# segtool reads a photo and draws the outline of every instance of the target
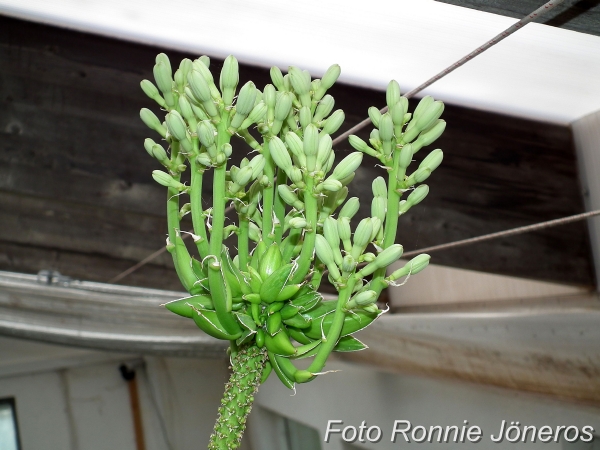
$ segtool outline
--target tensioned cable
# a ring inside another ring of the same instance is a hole
[[[526,25],[549,11],[565,1],[563,0],[554,0],[546,3],[511,26],[464,57],[460,59],[431,78],[415,88],[404,94],[404,97],[410,98],[463,65],[475,57],[487,50]],[[162,247],[136,264],[109,280],[108,283],[115,283],[137,270],[166,251],[166,247]],[[335,138],[332,143],[335,145],[341,142],[350,135],[357,132],[366,126],[371,122],[369,117]],[[379,110],[382,114],[388,111],[387,106]],[[233,206],[226,208],[225,213],[232,212]],[[184,238],[190,235],[185,235]]]
[[[588,218],[600,215],[600,209],[588,212],[579,214],[525,226],[515,228],[499,232],[492,233],[480,236],[438,245],[424,248],[404,253],[403,257],[415,256],[422,253],[427,253],[441,250],[445,250],[466,245],[478,243],[489,240],[530,232],[574,222]]]

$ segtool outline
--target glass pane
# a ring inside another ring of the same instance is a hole
[[[19,450],[16,428],[16,422],[12,402],[0,401],[0,450]]]

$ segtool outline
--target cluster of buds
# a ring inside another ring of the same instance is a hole
[[[213,337],[230,341],[231,353],[255,346],[268,352],[264,378],[273,370],[290,389],[298,382],[308,382],[321,373],[331,351],[358,351],[367,347],[351,334],[367,326],[383,313],[376,302],[383,288],[426,267],[430,256],[421,254],[390,275],[385,270],[402,257],[402,246],[395,243],[398,217],[426,197],[429,187],[421,184],[442,161],[442,150],[433,150],[412,174],[406,173],[415,153],[441,136],[446,123],[439,119],[444,105],[425,96],[412,115],[396,81],[389,83],[386,96],[389,112],[382,114],[374,107],[368,111],[375,128],[368,143],[353,135],[349,142],[356,150],[336,164],[331,135],[344,123],[344,111],[334,109],[334,98],[326,93],[340,75],[340,66],[332,65],[321,78],[312,80],[308,72],[291,66],[285,76],[277,67],[271,68],[271,82],[261,92],[251,81],[239,88],[238,62],[231,55],[225,60],[217,86],[206,55],[192,61],[184,58],[174,75],[167,55],[159,54],[154,67],[156,85],[145,79],[141,84],[143,91],[167,112],[163,123],[147,108],[139,114],[146,125],[162,137],[168,149],[148,138],[143,146],[166,170],[153,172],[153,178],[168,189],[167,211],[169,236],[166,242],[180,280],[191,296],[168,303],[167,309],[193,320],[199,328]],[[353,231],[351,221],[359,209],[359,199],[348,195],[348,187],[365,154],[378,158],[388,172],[387,182],[381,176],[373,181],[371,216],[361,220]],[[191,256],[181,237],[180,219],[189,212],[193,216],[193,238],[199,258]],[[257,154],[241,160],[240,167],[230,164],[233,137],[243,139]],[[212,205],[208,210],[202,207],[204,172],[213,170]],[[338,291],[337,301],[324,301],[318,291],[325,274]],[[237,254],[233,259],[222,241],[233,233],[237,238]],[[226,206],[232,205],[239,217],[234,224],[225,225]],[[314,357],[307,369],[296,369],[294,359]],[[189,186],[181,182],[181,174],[189,168],[192,176]],[[179,208],[180,196],[189,194],[189,202]]]

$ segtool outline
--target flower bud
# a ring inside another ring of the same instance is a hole
[[[379,128],[380,122],[380,121],[382,115],[379,109],[373,106],[368,108],[368,115],[372,122],[375,127]]]
[[[387,198],[378,196],[374,196],[372,200],[371,211],[371,216],[378,218],[382,223],[385,219],[387,207]]]
[[[226,105],[231,105],[234,97],[236,88],[239,81],[238,61],[230,54],[225,60],[220,75],[220,85],[223,101]]]
[[[210,147],[214,145],[215,139],[216,130],[210,121],[203,121],[198,124],[197,129],[197,135],[200,142],[204,147],[208,149]]]
[[[305,107],[300,108],[299,113],[299,118],[300,124],[303,129],[306,129],[307,126],[312,123],[312,114],[309,107],[303,106]]]
[[[387,188],[386,183],[383,177],[379,176],[380,177],[375,178],[372,183],[372,190],[374,197],[380,197],[387,198]]]
[[[177,189],[177,190],[181,191],[185,190],[185,185],[176,180],[169,174],[159,170],[155,170],[152,172],[152,176],[155,181],[163,186]]]
[[[332,173],[331,178],[341,180],[349,176],[355,172],[360,165],[362,161],[363,156],[361,152],[354,152],[344,158],[335,168]]]
[[[430,256],[427,254],[420,254],[412,259],[406,264],[402,268],[395,271],[386,278],[386,281],[393,281],[409,275],[417,274],[425,268],[426,268],[430,260]]]
[[[350,135],[348,139],[349,142],[352,147],[357,150],[367,154],[371,156],[378,157],[379,155],[377,151],[369,146],[368,144],[356,135]]]
[[[253,107],[252,111],[251,111],[246,119],[242,123],[240,127],[241,129],[245,129],[256,123],[260,123],[264,118],[267,111],[267,107],[265,103],[261,101]]]
[[[398,167],[404,170],[409,166],[412,161],[413,153],[413,149],[412,144],[405,144],[400,151],[400,154],[398,160]]]
[[[167,114],[165,118],[169,132],[175,139],[179,141],[183,141],[187,139],[187,127],[183,119],[179,113],[175,110],[174,110]]]
[[[322,128],[322,132],[330,135],[336,132],[340,128],[343,123],[345,119],[345,115],[342,109],[338,109],[326,120]]]
[[[429,187],[428,186],[423,184],[423,185],[418,186],[408,197],[406,202],[410,203],[411,207],[416,205],[425,199],[429,191]]]
[[[273,81],[273,85],[280,91],[285,91],[286,89],[285,88],[283,75],[281,71],[278,67],[275,66],[271,67],[270,72],[271,80]]]
[[[344,217],[350,219],[354,217],[358,211],[360,207],[359,200],[357,197],[352,197],[347,201],[339,212],[338,216],[341,218]]]
[[[330,95],[325,95],[318,104],[313,117],[313,122],[318,122],[322,120],[330,114],[333,109],[335,103],[334,98]]]
[[[140,117],[143,122],[151,129],[155,131],[160,134],[164,138],[166,135],[166,128],[161,124],[159,120],[153,112],[146,108],[142,108],[140,111]]]
[[[441,163],[443,159],[443,153],[441,149],[435,149],[423,160],[419,166],[419,168],[428,168],[431,172],[437,168]]]
[[[257,90],[253,82],[249,81],[241,88],[238,97],[236,105],[236,113],[241,114],[239,115],[247,116],[252,110],[254,108]]]
[[[165,100],[163,99],[155,85],[149,80],[143,80],[140,84],[142,89],[147,96],[155,101],[162,107],[166,106]]]
[[[391,80],[388,85],[386,92],[386,103],[389,109],[391,110],[393,106],[397,104],[400,99],[400,88],[398,82],[394,80]]]
[[[297,217],[290,219],[289,224],[291,228],[298,229],[302,229],[307,227],[307,223],[306,219],[300,217]]]
[[[273,137],[269,143],[269,148],[270,154],[274,161],[276,165],[282,169],[286,173],[290,171],[293,165],[287,149],[284,143],[277,137]]]

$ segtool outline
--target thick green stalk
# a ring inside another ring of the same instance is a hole
[[[398,164],[400,153],[400,149],[395,149],[393,158],[392,169],[389,173],[388,180],[388,189],[387,208],[384,226],[384,238],[382,248],[386,249],[395,243],[398,225],[399,205],[401,194],[398,193],[398,189],[404,186],[397,179],[403,179],[405,174],[405,169],[401,169]],[[375,270],[371,283],[371,289],[378,294],[387,286],[383,280],[386,275],[386,268]]]
[[[354,288],[356,281],[355,277],[350,277],[345,287],[339,291],[336,310],[334,316],[331,327],[326,337],[326,340],[323,340],[314,359],[308,368],[308,371],[312,373],[318,373],[322,371],[329,356],[338,342],[342,328],[344,324],[344,320],[347,313],[343,308],[349,299]]]
[[[293,277],[292,283],[298,283],[302,282],[308,273],[314,253],[317,230],[318,206],[317,198],[313,195],[314,185],[314,178],[310,176],[306,176],[306,186],[304,190],[304,194],[305,214],[307,222],[307,231],[305,232],[303,246],[298,261],[298,267]]]
[[[205,259],[208,266],[208,277],[211,294],[217,316],[222,325],[229,333],[234,334],[240,329],[231,311],[231,295],[222,272],[221,263],[221,255],[224,236],[225,208],[226,200],[224,196],[226,189],[226,163],[215,167],[213,181],[213,217],[210,238],[209,255]],[[227,131],[228,123],[228,112],[224,111],[217,127],[217,148],[220,152],[223,145],[229,142],[231,137]]]
[[[215,426],[209,442],[208,450],[227,450],[239,448],[246,425],[246,421],[252,407],[254,396],[258,389],[267,359],[266,349],[260,349],[255,346],[238,350],[238,353],[231,358],[231,368],[233,372],[226,386]]]
[[[285,218],[285,210],[286,204],[281,198],[276,187],[282,184],[286,184],[287,180],[287,176],[283,170],[279,169],[277,173],[276,182],[274,193],[275,196],[274,201],[274,212],[278,222],[275,227],[275,242],[281,242],[283,233],[284,222]]]
[[[238,244],[238,248],[239,266],[240,270],[246,271],[247,270],[249,251],[249,221],[248,217],[244,214],[240,214],[239,217]]]
[[[194,234],[200,237],[200,240],[195,241],[201,258],[205,258],[209,253],[209,243],[207,234],[205,224],[202,206],[202,199],[201,197],[203,181],[203,170],[199,169],[199,165],[193,157],[190,161],[191,167],[191,185],[190,198],[192,219],[194,230]]]
[[[262,173],[268,178],[269,184],[264,187],[262,197],[263,201],[262,224],[262,233],[263,239],[267,247],[273,242],[273,210],[275,183],[275,165],[270,153],[269,144],[266,140],[262,145],[263,151],[263,155],[265,159],[265,165]]]

